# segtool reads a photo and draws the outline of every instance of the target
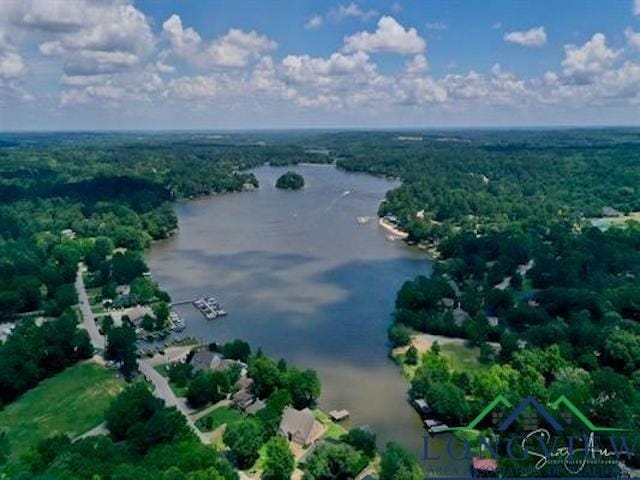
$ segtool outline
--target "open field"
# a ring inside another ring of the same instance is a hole
[[[84,362],[69,368],[53,377],[43,381],[35,388],[27,392],[0,412],[0,427],[7,432],[11,457],[16,458],[35,445],[44,438],[60,433],[66,434],[73,438],[100,424],[103,420],[104,412],[110,402],[123,387],[124,382],[114,376],[113,372],[92,362]]]

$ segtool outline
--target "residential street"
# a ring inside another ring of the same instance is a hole
[[[207,442],[201,431],[196,427],[194,422],[189,416],[192,411],[187,407],[185,403],[176,397],[169,384],[167,379],[157,372],[148,360],[139,359],[138,363],[140,370],[147,380],[154,385],[154,394],[163,400],[167,406],[175,406],[185,417],[189,426],[203,443]]]
[[[82,326],[88,333],[93,347],[97,350],[104,350],[105,346],[105,341],[104,336],[100,333],[95,321],[91,308],[85,286],[82,274],[84,267],[81,263],[78,268],[78,270],[75,285],[79,300],[79,305],[82,316]]]

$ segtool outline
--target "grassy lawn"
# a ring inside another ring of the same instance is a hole
[[[114,376],[113,372],[95,363],[85,362],[71,367],[49,379],[45,380],[0,411],[0,426],[7,431],[10,447],[11,457],[17,458],[29,448],[36,445],[40,440],[57,433],[64,433],[73,438],[100,424],[103,420],[104,413],[110,402],[123,387],[124,382]]]
[[[445,357],[449,362],[450,366],[453,370],[470,372],[485,368],[484,364],[480,363],[479,359],[480,355],[480,351],[479,347],[470,347],[454,344],[441,345],[441,355]]]
[[[243,419],[243,415],[241,413],[234,409],[226,407],[219,407],[214,410],[204,417],[197,421],[196,426],[203,431],[211,431],[215,430],[222,425],[227,424],[235,423]]]
[[[451,369],[457,371],[465,371],[470,373],[487,367],[479,361],[480,353],[479,347],[469,347],[465,345],[453,344],[442,344],[440,355],[447,359]],[[395,357],[396,362],[402,369],[405,376],[410,380],[414,377],[416,371],[419,365],[408,365],[404,363],[405,354],[400,354]]]
[[[340,425],[332,421],[325,413],[320,410],[316,409],[314,412],[315,418],[326,427],[325,438],[330,438],[338,440],[343,435],[347,433],[346,429]]]

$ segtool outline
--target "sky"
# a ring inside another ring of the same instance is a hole
[[[322,1],[288,0],[0,0],[0,130],[212,129],[488,127],[640,125],[640,0],[430,0]]]

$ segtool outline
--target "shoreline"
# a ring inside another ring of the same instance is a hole
[[[378,225],[392,234],[399,240],[405,240],[409,237],[408,233],[402,230],[390,222],[383,218],[379,218]]]

